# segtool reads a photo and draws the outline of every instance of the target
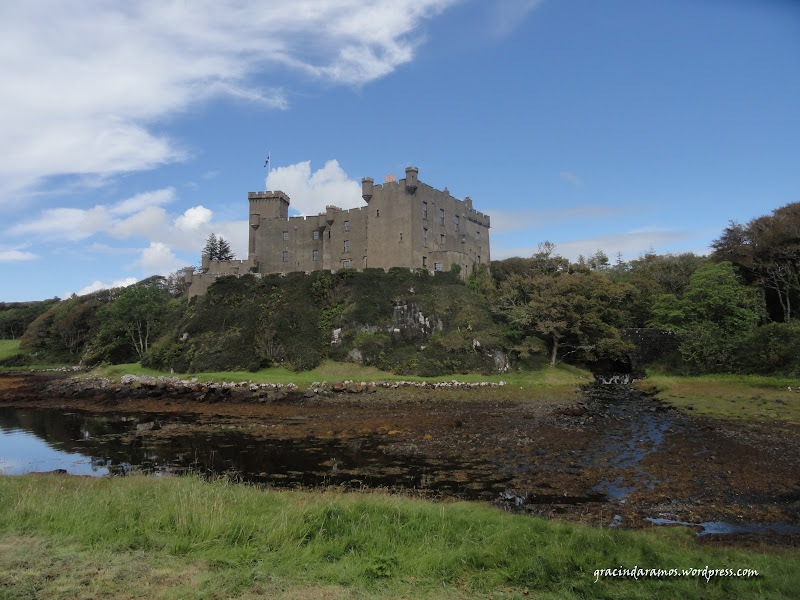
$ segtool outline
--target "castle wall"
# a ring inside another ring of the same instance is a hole
[[[462,266],[462,277],[467,277],[476,264],[490,262],[489,239],[490,218],[473,209],[471,199],[459,200],[451,196],[447,190],[441,191],[419,181],[417,168],[407,168],[405,179],[374,186],[372,178],[365,178],[361,185],[366,206],[347,210],[329,206],[324,214],[305,217],[288,217],[289,198],[281,191],[249,192],[250,213],[249,252],[247,261],[204,261],[202,273],[187,276],[187,281],[192,280],[189,297],[204,293],[215,277],[226,274],[237,275],[248,273],[262,274],[327,269],[334,271],[343,268],[378,268],[405,267],[448,271],[454,263]]]

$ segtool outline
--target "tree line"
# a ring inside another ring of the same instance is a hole
[[[82,361],[87,364],[142,361],[153,366],[181,370],[224,368],[252,369],[284,361],[305,370],[327,357],[361,361],[395,371],[432,374],[487,368],[486,349],[497,348],[520,363],[554,365],[563,360],[593,366],[603,363],[624,364],[633,349],[623,332],[633,327],[673,331],[681,341],[678,352],[663,360],[663,368],[685,373],[730,372],[800,375],[800,322],[795,315],[800,302],[800,204],[795,202],[744,224],[731,223],[713,243],[711,255],[645,253],[632,261],[610,260],[602,250],[573,262],[559,255],[554,244],[543,241],[532,257],[492,261],[490,270],[480,264],[463,285],[457,273],[430,274],[405,270],[299,274],[288,277],[220,277],[206,295],[187,303],[181,277],[154,277],[127,288],[103,291],[63,300],[0,306],[3,337],[21,337],[26,360]],[[390,333],[393,301],[414,302],[443,325],[424,342],[400,339]],[[232,257],[226,241],[211,235],[203,251],[211,257]],[[331,330],[343,329],[344,345],[330,346]]]

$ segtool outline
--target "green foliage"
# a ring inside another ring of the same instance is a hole
[[[4,340],[9,339],[18,339],[23,335],[28,325],[59,301],[58,297],[53,299],[37,302],[16,302],[12,303],[0,302],[0,339]]]
[[[99,343],[110,355],[120,350],[121,340],[130,346],[137,357],[142,358],[158,335],[165,316],[170,297],[169,292],[161,279],[147,283],[128,286],[116,301],[105,306],[101,312],[102,324]]]
[[[235,259],[235,255],[232,251],[229,242],[220,236],[219,238],[212,232],[207,239],[206,243],[202,251],[202,255],[207,255],[210,260],[226,261]]]
[[[765,375],[778,375],[788,377],[800,377],[800,321],[794,320],[787,323],[770,323],[754,329],[740,343],[734,353],[731,366],[738,372]]]
[[[597,360],[603,358],[621,358],[629,347],[620,340],[616,326],[623,321],[621,306],[624,296],[623,291],[601,274],[584,270],[566,271],[553,274],[513,275],[502,283],[499,291],[500,311],[514,327],[528,336],[541,337],[547,341],[551,356],[550,365],[554,365],[565,350],[585,360]]]
[[[772,214],[756,218],[744,225],[733,222],[713,244],[716,259],[731,261],[739,267],[750,281],[762,287],[767,295],[769,309],[775,320],[789,321],[793,315],[792,307],[800,300],[800,202],[794,202],[774,210]]]
[[[696,370],[721,370],[729,367],[732,356],[737,347],[751,332],[764,316],[763,295],[757,290],[742,284],[738,279],[732,264],[728,262],[705,264],[693,274],[681,298],[669,294],[660,296],[654,307],[651,326],[671,330],[683,337],[680,349],[681,355],[689,367]]]

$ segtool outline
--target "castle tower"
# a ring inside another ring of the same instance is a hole
[[[247,193],[250,207],[250,216],[249,221],[250,225],[248,254],[251,258],[257,254],[256,233],[263,220],[279,219],[287,220],[290,201],[289,197],[281,191],[252,192]]]

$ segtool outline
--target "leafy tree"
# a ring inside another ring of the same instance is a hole
[[[666,293],[670,293],[680,296],[687,285],[692,274],[706,262],[706,258],[690,252],[678,254],[669,254],[659,255],[649,252],[630,262],[626,271],[629,280],[638,279],[650,279],[660,286]]]
[[[712,243],[716,258],[732,262],[743,269],[749,279],[762,287],[780,305],[780,318],[786,323],[792,318],[792,302],[797,300],[800,289],[800,201],[774,210],[772,214],[756,218],[744,225],[733,222],[724,230],[723,235]]]
[[[547,275],[538,273],[530,276],[513,275],[501,284],[499,292],[500,309],[510,322],[525,334],[540,337],[547,342],[550,355],[550,365],[554,366],[560,356],[577,352],[585,359],[592,360],[602,357],[619,357],[628,347],[621,341],[615,327],[622,317],[620,308],[622,297],[617,288],[604,276],[587,270],[576,270]]]
[[[661,295],[654,306],[651,326],[672,330],[682,336],[680,351],[685,361],[694,368],[702,370],[717,370],[729,364],[732,354],[744,338],[757,326],[763,315],[763,297],[758,290],[741,284],[731,262],[707,263],[693,274],[681,298],[671,294]]]
[[[121,333],[130,343],[139,359],[147,351],[165,314],[165,310],[169,299],[169,293],[163,280],[153,280],[146,284],[139,284],[128,287],[116,301],[104,307],[102,316],[104,323],[101,335],[110,339],[118,338]]]

